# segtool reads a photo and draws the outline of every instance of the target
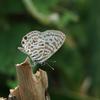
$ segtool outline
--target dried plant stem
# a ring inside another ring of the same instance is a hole
[[[13,100],[50,100],[49,96],[47,95],[46,94],[48,86],[48,82],[47,73],[44,71],[40,69],[38,69],[40,70],[35,73],[37,74],[33,74],[32,72],[32,68],[29,60],[28,57],[23,63],[19,64],[16,65],[17,76],[19,84],[19,86],[14,89],[12,89],[10,90],[10,94],[8,98],[8,100],[12,100],[9,98],[13,98]]]

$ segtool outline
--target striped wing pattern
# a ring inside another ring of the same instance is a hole
[[[62,32],[54,30],[49,30],[42,32],[38,31],[34,31],[30,32],[23,37],[21,42],[24,53],[25,53],[31,58],[33,62],[39,63],[43,63],[44,62],[49,58],[61,47],[65,40],[65,36]]]

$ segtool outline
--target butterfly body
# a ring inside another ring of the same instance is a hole
[[[62,32],[54,30],[49,30],[42,32],[38,31],[34,31],[30,32],[23,37],[21,43],[22,47],[19,47],[18,49],[26,54],[30,57],[32,61],[38,63],[42,63],[44,62],[49,58],[61,47],[65,40],[65,36]]]

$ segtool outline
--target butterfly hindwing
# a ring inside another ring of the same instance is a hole
[[[42,35],[42,37],[45,41],[45,46],[44,50],[43,59],[40,60],[43,62],[45,61],[52,56],[61,46],[63,43],[65,39],[65,36],[62,32],[54,30],[48,30],[46,31],[41,33]]]

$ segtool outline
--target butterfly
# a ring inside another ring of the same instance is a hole
[[[63,44],[65,40],[65,34],[60,31],[54,30],[49,30],[42,32],[35,30],[37,31],[32,31],[26,34],[22,39],[21,43],[22,47],[18,47],[18,49],[22,52],[26,54],[30,57],[33,62],[41,64],[51,57]]]

